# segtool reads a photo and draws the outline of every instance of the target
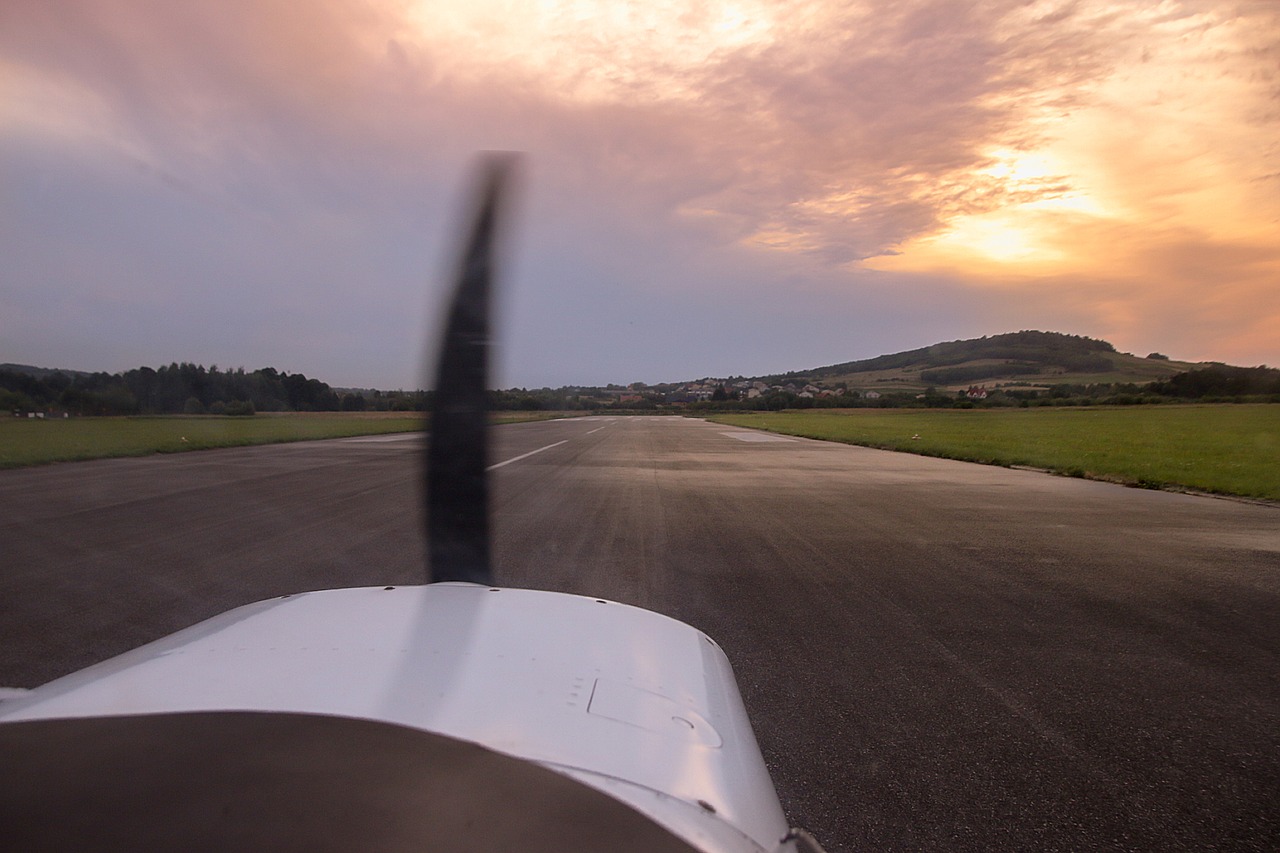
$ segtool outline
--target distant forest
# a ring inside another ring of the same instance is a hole
[[[0,410],[65,412],[76,415],[201,414],[251,415],[256,412],[313,411],[414,410],[424,406],[422,393],[401,392],[339,393],[324,382],[299,374],[291,374],[267,367],[249,372],[242,369],[226,370],[187,363],[176,363],[157,369],[142,367],[119,374],[48,371],[31,372],[0,368]]]
[[[1200,399],[1217,397],[1280,396],[1280,370],[1263,366],[1250,368],[1221,366],[1212,367],[1184,372],[1171,377],[1167,380],[1154,382],[1147,389],[1152,393],[1185,399]]]

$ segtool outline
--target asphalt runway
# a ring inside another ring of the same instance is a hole
[[[811,830],[831,850],[1280,849],[1280,509],[774,436],[694,420],[671,418],[590,418],[506,426],[496,430],[494,519],[499,583],[590,594],[647,607],[690,622],[718,640],[729,656],[790,820]],[[418,582],[423,559],[418,506],[416,436],[340,440],[60,465],[0,473],[0,686],[33,686],[243,603],[306,589]]]

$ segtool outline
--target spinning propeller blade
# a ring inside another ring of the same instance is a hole
[[[489,155],[482,165],[482,178],[474,222],[461,262],[436,371],[434,401],[429,413],[427,448],[423,458],[428,546],[427,581],[462,581],[491,586],[487,459],[490,310],[495,248],[502,197],[514,164],[512,155]]]

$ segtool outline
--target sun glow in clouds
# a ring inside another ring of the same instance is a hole
[[[995,188],[985,209],[943,211],[936,228],[906,240],[895,255],[872,259],[867,265],[881,270],[950,271],[960,274],[1068,272],[1133,276],[1154,275],[1148,267],[1151,243],[1177,233],[1185,239],[1275,246],[1280,197],[1272,178],[1280,145],[1260,142],[1258,121],[1275,123],[1274,109],[1268,107],[1268,77],[1274,82],[1275,72],[1260,76],[1253,64],[1262,51],[1248,20],[1227,18],[1229,10],[1165,2],[1106,19],[1104,6],[1093,6],[1099,26],[1113,31],[1113,56],[1105,74],[1045,89],[1047,106],[1034,107],[1025,117],[1035,143],[1016,149],[1001,146],[990,151],[991,163],[970,173],[975,186],[987,182]]]
[[[1058,265],[1071,259],[1069,248],[1058,241],[1058,236],[1085,221],[1098,222],[1109,217],[1105,207],[1092,193],[1081,188],[1086,182],[1072,173],[1066,160],[1046,150],[1027,152],[999,148],[991,152],[989,165],[974,171],[972,181],[991,199],[990,209],[959,213],[949,218],[939,232],[922,237],[910,244],[908,262],[938,265],[1011,265],[1026,269]],[[883,270],[895,267],[899,255],[873,261],[869,265]]]

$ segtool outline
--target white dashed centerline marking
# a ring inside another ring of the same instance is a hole
[[[761,443],[766,442],[789,442],[795,439],[780,436],[775,434],[744,432],[722,432],[723,435],[745,442]]]
[[[568,438],[548,445],[501,462],[488,466],[487,471],[491,471],[505,466],[558,446],[568,442]]]

